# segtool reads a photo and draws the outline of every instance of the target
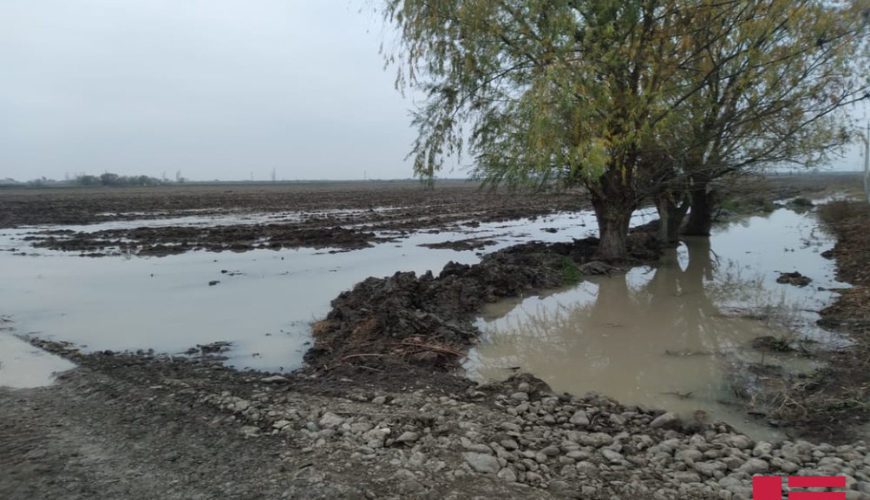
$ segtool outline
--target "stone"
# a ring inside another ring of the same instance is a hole
[[[719,480],[720,487],[734,494],[747,499],[752,498],[752,485],[751,481],[746,481],[734,476],[727,476]]]
[[[519,449],[519,445],[515,440],[511,439],[507,439],[500,441],[500,445],[507,450],[510,451],[518,450]]]
[[[257,437],[260,432],[260,428],[253,426],[245,426],[240,429],[240,433],[246,437]]]
[[[527,392],[517,392],[511,395],[511,399],[518,401],[527,401],[529,400],[529,396]]]
[[[612,463],[618,463],[623,461],[624,457],[619,453],[607,448],[603,448],[600,452],[602,456]]]
[[[741,472],[745,472],[750,475],[762,473],[768,471],[770,465],[764,460],[756,458],[751,458],[742,465],[737,470]]]
[[[537,473],[533,472],[526,472],[526,480],[529,482],[542,482],[544,477]]]
[[[569,491],[570,487],[569,483],[559,480],[555,480],[550,483],[549,488],[551,491],[559,493]]]
[[[373,425],[369,423],[365,422],[356,422],[358,423],[351,424],[350,428],[353,433],[360,434],[370,431],[373,427]]]
[[[579,433],[577,441],[584,446],[600,447],[609,445],[613,443],[613,437],[605,433]]]
[[[275,422],[272,426],[275,429],[280,430],[292,424],[291,423],[291,422],[287,420],[280,420]]]
[[[505,422],[500,425],[501,429],[502,429],[509,432],[519,432],[522,430],[520,426],[514,423],[509,422]]]
[[[729,445],[729,446],[743,450],[753,448],[753,442],[748,436],[742,435],[728,435],[724,440],[725,444]]]
[[[770,464],[775,467],[787,473],[791,474],[797,472],[800,468],[797,464],[779,457],[775,457],[771,459]]]
[[[373,449],[383,448],[386,438],[387,432],[383,429],[373,429],[363,434],[363,438],[365,441],[367,446]]]
[[[331,412],[327,412],[320,418],[319,424],[322,428],[333,429],[338,427],[345,422],[345,419]]]
[[[690,449],[680,451],[675,454],[675,459],[685,461],[689,461],[694,462],[699,461],[703,459],[703,453],[696,449]]]
[[[401,443],[411,443],[415,442],[419,439],[419,435],[414,432],[407,431],[400,435],[396,440],[396,442]]]
[[[723,461],[726,465],[729,470],[738,469],[742,465],[744,461],[740,458],[735,456],[724,457]]]
[[[680,482],[685,483],[701,483],[701,478],[697,473],[689,471],[685,471],[681,472],[677,472],[673,474],[674,479]]]
[[[586,461],[582,461],[577,463],[575,467],[580,475],[584,475],[590,477],[594,477],[598,475],[599,471],[598,467],[594,464],[590,462]]]
[[[463,457],[470,467],[475,471],[479,473],[490,473],[495,474],[499,472],[501,468],[497,458],[491,455],[473,452],[463,453]]]
[[[587,485],[585,485],[581,487],[581,494],[583,498],[590,497],[594,497],[598,492],[598,488],[593,486]]]
[[[716,461],[711,462],[696,462],[693,467],[695,471],[705,476],[709,477],[713,477],[717,471],[723,471],[727,470],[727,466],[722,462]]]
[[[763,442],[758,442],[754,448],[752,454],[755,457],[770,456],[773,446],[771,443]]]
[[[581,410],[580,411],[576,411],[568,422],[576,426],[585,427],[590,424],[587,413]]]
[[[649,426],[652,428],[671,429],[678,429],[682,427],[682,422],[678,415],[672,412],[668,412],[659,416],[650,422]]]
[[[508,483],[517,483],[517,476],[515,472],[510,468],[506,467],[499,471],[497,474],[498,477]]]
[[[279,375],[274,375],[272,376],[261,378],[261,382],[271,384],[287,383],[290,381],[287,378]]]
[[[379,396],[374,398],[370,401],[374,404],[381,405],[386,404],[387,398],[384,396]]]
[[[544,455],[548,457],[553,457],[558,456],[561,452],[558,446],[550,446],[545,448],[540,452]]]

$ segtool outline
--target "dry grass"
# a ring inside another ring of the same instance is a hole
[[[328,320],[322,320],[312,323],[312,337],[321,337],[335,329],[336,325],[334,321]]]

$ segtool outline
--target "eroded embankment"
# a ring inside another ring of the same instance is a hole
[[[511,247],[485,256],[480,263],[472,266],[453,263],[447,264],[437,277],[430,272],[418,277],[415,273],[400,273],[384,278],[369,278],[332,301],[332,309],[325,320],[315,323],[313,331],[315,343],[305,356],[306,362],[319,369],[330,369],[343,364],[377,367],[394,363],[409,363],[443,369],[455,369],[465,349],[474,344],[480,333],[472,324],[472,315],[480,311],[484,304],[507,298],[577,282],[584,273],[601,273],[607,271],[607,266],[593,261],[598,239],[590,238],[567,243],[547,244],[535,242]],[[629,239],[629,253],[634,259],[648,261],[656,259],[659,252],[658,243],[649,233],[635,233]]]
[[[777,381],[778,385],[769,392],[767,404],[773,409],[774,415],[793,425],[808,435],[839,441],[847,440],[857,427],[870,421],[870,265],[870,207],[866,203],[853,201],[836,201],[820,207],[818,213],[822,223],[838,238],[835,247],[828,255],[836,260],[837,280],[851,284],[852,288],[840,290],[840,295],[831,306],[822,310],[819,325],[846,334],[853,342],[852,346],[830,354],[827,367],[809,376]]]

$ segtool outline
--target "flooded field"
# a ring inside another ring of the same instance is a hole
[[[712,420],[724,420],[755,434],[766,435],[772,431],[743,421],[743,411],[736,404],[735,391],[752,381],[747,366],[761,363],[799,372],[816,368],[815,361],[798,353],[778,354],[775,350],[752,348],[753,339],[772,336],[778,342],[812,346],[841,344],[842,339],[815,326],[817,311],[829,304],[834,293],[825,289],[843,285],[835,282],[833,264],[819,254],[833,245],[829,237],[819,230],[814,216],[781,209],[765,217],[751,217],[717,228],[712,238],[688,238],[681,247],[666,254],[661,265],[654,268],[643,267],[605,277],[591,277],[571,289],[491,305],[477,323],[484,334],[466,366],[472,376],[484,379],[503,379],[515,370],[531,372],[548,382],[556,390],[580,394],[594,390],[613,397],[624,403],[668,408],[690,417],[700,409]],[[776,283],[781,271],[806,273],[814,281],[802,288]]]
[[[153,350],[160,353],[181,354],[198,345],[229,341],[228,363],[234,367],[285,372],[299,367],[310,340],[310,323],[326,315],[332,298],[369,276],[388,276],[398,271],[437,272],[449,261],[471,264],[479,261],[478,253],[420,246],[474,238],[494,241],[487,252],[529,240],[556,241],[591,235],[595,227],[590,213],[566,214],[481,224],[461,232],[417,233],[406,236],[385,232],[380,235],[392,240],[369,248],[343,252],[310,249],[254,250],[243,252],[219,252],[195,251],[162,257],[119,255],[97,258],[80,257],[75,253],[29,248],[21,239],[45,229],[36,227],[0,230],[0,253],[0,268],[7,279],[0,289],[0,299],[16,333],[75,343],[87,351]],[[179,226],[213,226],[229,222],[261,221],[268,216],[248,216],[242,220],[197,215],[169,220],[127,221],[73,227],[51,226],[51,230],[100,231],[109,228]],[[648,210],[635,215],[635,224],[647,222],[653,215]],[[10,343],[11,332],[4,332],[4,338]]]
[[[311,324],[325,316],[335,296],[370,276],[388,276],[400,271],[437,272],[450,261],[473,265],[486,253],[529,241],[558,242],[595,235],[592,212],[569,212],[482,222],[455,209],[448,220],[414,218],[416,213],[398,205],[365,209],[210,213],[195,209],[136,219],[136,213],[102,213],[116,220],[74,225],[34,225],[0,230],[0,270],[5,278],[0,297],[8,319],[0,333],[0,386],[32,386],[48,383],[52,372],[68,369],[71,364],[32,347],[19,337],[33,335],[46,340],[70,342],[84,351],[150,351],[175,355],[199,355],[203,346],[223,341],[228,366],[284,373],[302,367],[304,354],[312,344]],[[579,393],[594,389],[629,404],[667,407],[691,415],[698,410],[746,428],[741,410],[733,407],[735,387],[747,386],[748,367],[760,364],[803,372],[817,366],[811,357],[751,347],[757,337],[771,337],[777,345],[820,347],[844,342],[816,327],[817,311],[831,302],[833,264],[819,255],[833,244],[819,229],[813,214],[780,209],[765,217],[750,217],[719,227],[711,239],[689,239],[679,248],[666,253],[660,265],[602,277],[591,277],[573,288],[489,305],[476,324],[484,334],[465,366],[470,376],[480,379],[503,379],[518,369],[535,374],[557,390]],[[47,238],[77,238],[83,242],[145,231],[245,231],[271,223],[340,228],[373,234],[364,248],[307,247],[263,249],[256,240],[246,242],[245,250],[188,247],[159,256],[138,253],[123,238],[106,238],[97,258],[83,248],[57,249],[63,245],[39,245]],[[807,287],[776,284],[780,272],[800,271],[814,280]],[[655,213],[648,209],[634,214],[633,226],[651,221]]]

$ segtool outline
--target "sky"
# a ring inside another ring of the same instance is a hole
[[[395,68],[385,69],[379,46],[394,41],[369,0],[1,0],[0,5],[0,176],[24,180],[45,177],[59,179],[80,173],[97,174],[108,171],[123,175],[182,176],[195,180],[270,179],[274,168],[278,180],[318,179],[411,178],[412,166],[405,159],[415,135],[408,112],[415,104],[394,89]],[[854,171],[862,165],[857,147],[835,168]],[[445,175],[461,177],[465,170],[454,166]]]

